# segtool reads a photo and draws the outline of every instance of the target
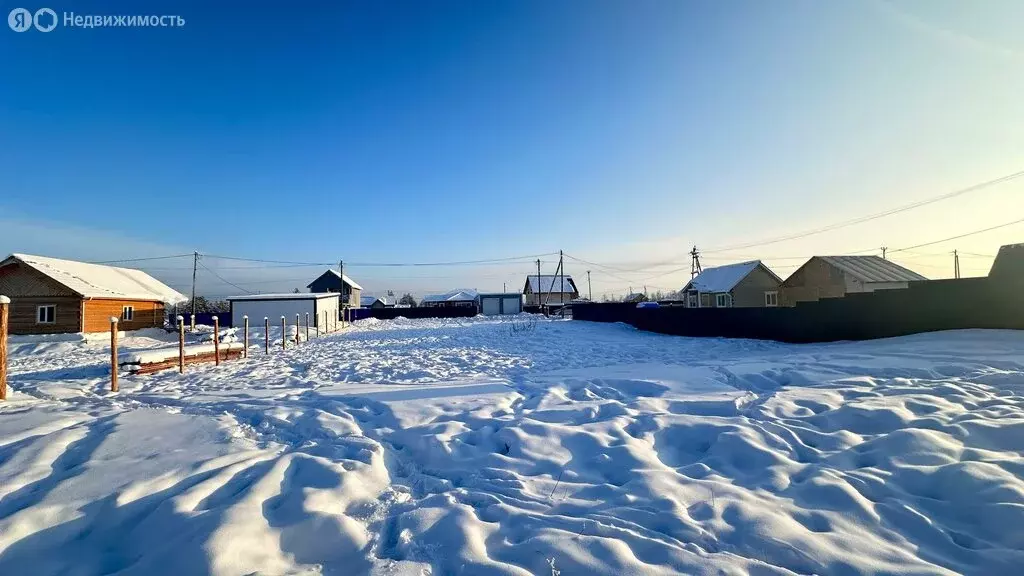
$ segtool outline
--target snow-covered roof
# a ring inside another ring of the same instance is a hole
[[[17,261],[48,277],[85,298],[104,298],[157,301],[172,304],[180,303],[188,300],[185,296],[140,270],[23,254],[13,254],[3,262]]]
[[[535,294],[554,293],[571,293],[577,291],[574,281],[570,275],[566,275],[562,276],[558,275],[532,275],[528,277],[528,284],[530,288],[530,292]]]
[[[920,281],[928,279],[927,278],[893,262],[874,255],[865,256],[823,256],[817,257],[863,283]]]
[[[314,299],[337,298],[340,296],[337,292],[329,293],[275,293],[248,295],[232,296],[226,299],[230,301],[253,300],[295,300],[299,299],[303,300]]]
[[[365,307],[369,307],[373,305],[376,301],[380,301],[383,305],[388,305],[388,301],[386,297],[368,296],[364,295],[360,297],[360,306]]]
[[[464,301],[475,300],[479,294],[475,290],[465,289],[461,290],[455,290],[445,293],[424,296],[421,302],[436,302],[459,301]]]
[[[362,287],[345,274],[343,278],[344,283],[348,284],[351,288],[355,289],[362,290]],[[340,276],[339,275],[339,271],[332,269],[328,269],[325,273],[329,273],[336,277]],[[306,286],[307,288],[311,287],[314,283],[311,283]]]
[[[756,268],[761,265],[760,259],[705,269],[688,283],[684,289],[707,293],[721,293],[731,291],[741,281]],[[765,267],[780,283],[781,279]]]

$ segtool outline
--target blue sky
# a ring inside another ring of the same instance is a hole
[[[300,8],[261,2],[149,2],[144,13],[182,15],[185,27],[0,32],[0,250],[100,260],[192,252],[315,262],[345,259],[355,263],[457,261],[565,251],[606,268],[569,263],[570,274],[593,268],[595,294],[645,285],[676,289],[688,278],[683,255],[693,243],[712,248],[768,238],[879,211],[1024,169],[1024,38],[1018,33],[1024,6],[1014,1],[821,2],[521,1],[307,2]],[[706,266],[760,256],[786,276],[806,255],[918,244],[1024,217],[1024,184],[1016,181],[915,211],[795,241],[707,255]],[[518,284],[536,266],[523,262],[483,267],[399,268],[353,267],[350,272],[369,289],[422,292],[459,287],[494,289]],[[952,273],[952,248],[975,253],[964,269],[982,274],[999,243],[1024,240],[1020,225],[905,255],[907,265],[936,278]],[[243,269],[209,258],[207,265],[248,290],[287,289],[317,269]],[[58,13],[139,14],[139,2],[49,2]],[[183,259],[146,264],[157,275],[181,286],[190,263]],[[200,291],[221,296],[239,290],[207,276]]]

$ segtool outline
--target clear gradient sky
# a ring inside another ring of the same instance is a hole
[[[679,289],[689,277],[687,250],[692,244],[711,249],[797,232],[872,213],[1024,170],[1024,7],[1018,0],[759,1],[610,0],[211,2],[54,0],[44,4],[61,14],[180,14],[184,28],[0,30],[0,250],[98,261],[199,252],[287,261],[414,262],[473,260],[564,251],[607,268],[568,261],[567,271],[582,280],[591,268],[595,296],[642,288]],[[926,207],[798,240],[705,255],[705,266],[761,257],[784,278],[809,255],[905,247],[1024,218],[1024,178]],[[525,261],[502,265],[419,268],[350,267],[347,271],[370,291],[429,292],[453,288],[518,289],[535,266]],[[930,277],[951,277],[953,248],[966,252],[964,274],[984,275],[999,244],[1024,241],[1024,224],[900,254],[894,259]],[[304,286],[319,268],[238,269],[241,263],[210,258],[203,263],[246,290],[266,292]],[[139,264],[178,288],[187,286],[192,262],[182,259]],[[241,292],[203,270],[199,292],[218,296]]]

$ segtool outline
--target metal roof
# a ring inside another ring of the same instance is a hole
[[[691,290],[708,293],[722,293],[731,291],[741,281],[755,269],[762,264],[760,260],[756,260],[705,269],[684,287],[684,291]],[[781,283],[780,279],[769,269],[764,268]]]
[[[387,297],[382,297],[370,295],[362,295],[360,298],[360,305],[363,307],[369,307],[373,305],[376,301],[379,301],[386,306],[389,304]]]
[[[339,294],[337,292],[325,293],[306,293],[300,292],[298,293],[274,293],[247,295],[231,296],[226,298],[226,300],[233,301],[252,300],[250,301],[271,300],[308,300],[315,299],[338,298]]]
[[[567,274],[563,276],[559,275],[531,275],[527,277],[531,293],[539,294],[550,293],[570,293],[577,292],[576,286],[571,276]],[[564,279],[562,283],[558,282],[560,278]]]
[[[348,284],[352,289],[362,290],[362,287],[356,283],[349,277],[344,274],[343,279],[344,283]],[[340,276],[339,275],[339,271],[332,269],[328,269],[324,274],[330,273],[336,277]],[[306,286],[308,288],[312,287],[313,283],[311,283]],[[321,276],[316,279],[318,279],[324,275],[322,273]]]
[[[175,304],[187,301],[186,297],[141,270],[24,254],[11,254],[3,263],[17,261],[48,277],[85,298],[104,298],[154,301]]]
[[[889,260],[873,255],[868,256],[823,256],[817,257],[842,271],[846,274],[864,283],[897,282],[922,281],[929,279]]]
[[[442,294],[437,294],[424,296],[421,302],[440,302],[465,301],[476,300],[478,293],[474,290],[464,289],[462,290],[455,290]]]

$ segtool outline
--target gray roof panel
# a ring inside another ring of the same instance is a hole
[[[878,256],[820,256],[819,258],[842,271],[846,274],[864,283],[899,282],[924,281],[929,279],[923,276],[889,260],[884,259]]]

